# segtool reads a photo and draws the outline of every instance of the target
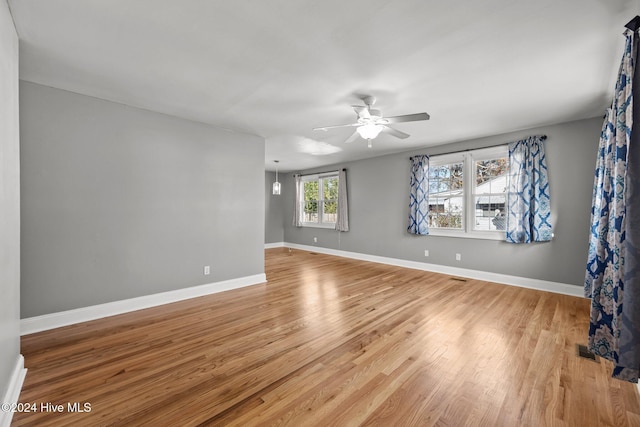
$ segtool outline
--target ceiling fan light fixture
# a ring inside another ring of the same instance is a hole
[[[380,110],[372,108],[376,100],[374,96],[360,96],[365,105],[353,105],[352,107],[357,117],[355,123],[352,123],[314,128],[314,130],[322,130],[326,131],[330,129],[341,128],[356,128],[352,135],[343,142],[350,143],[356,140],[359,136],[368,141],[368,147],[371,148],[371,140],[375,139],[383,130],[386,134],[403,140],[411,136],[408,134],[387,125],[391,124],[429,120],[430,116],[426,113],[418,113],[387,117],[385,118]]]
[[[364,139],[370,140],[376,138],[382,130],[383,126],[370,123],[359,127],[356,129],[359,135]]]

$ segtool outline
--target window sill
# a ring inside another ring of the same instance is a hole
[[[491,232],[493,231],[483,232],[479,231],[473,232],[469,232],[450,230],[430,229],[428,235],[432,236],[443,237],[463,238],[487,240],[505,241],[505,232]]]
[[[335,224],[322,224],[308,223],[304,223],[300,226],[303,228],[314,228],[331,229],[335,229]]]

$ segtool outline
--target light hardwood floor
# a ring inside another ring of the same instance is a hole
[[[197,425],[384,426],[640,426],[640,400],[635,385],[610,379],[611,364],[602,360],[595,362],[577,357],[575,344],[587,342],[588,300],[474,280],[461,281],[449,276],[280,248],[265,251],[268,283],[22,337],[22,350],[28,372],[20,399],[24,403],[91,403],[91,413],[15,413],[13,426],[74,426],[193,426]]]

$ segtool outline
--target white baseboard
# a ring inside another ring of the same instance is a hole
[[[584,298],[583,288],[579,286],[568,284],[495,273],[426,263],[379,256],[312,246],[289,243],[285,243],[284,246],[297,249],[354,259],[391,265],[420,270],[440,273],[486,281],[515,286],[551,292]]]
[[[9,384],[9,386],[1,403],[10,405],[18,403],[18,401],[27,370],[24,367],[24,356],[19,355],[13,372]],[[13,416],[13,411],[8,411],[0,410],[0,427],[9,427]]]
[[[274,243],[266,243],[264,247],[265,249],[269,249],[283,247],[285,246],[285,242],[278,242]]]
[[[183,300],[230,290],[267,282],[265,273],[263,273],[255,275],[170,291],[102,304],[22,319],[20,323],[21,335],[26,335],[60,327],[147,308],[153,307]]]

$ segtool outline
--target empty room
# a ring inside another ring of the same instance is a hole
[[[411,0],[327,1],[160,1],[0,0],[0,426],[589,426],[640,426],[640,205],[640,106],[632,90],[640,81],[635,68],[640,50],[640,0],[583,0],[516,2],[503,0],[444,2]]]

